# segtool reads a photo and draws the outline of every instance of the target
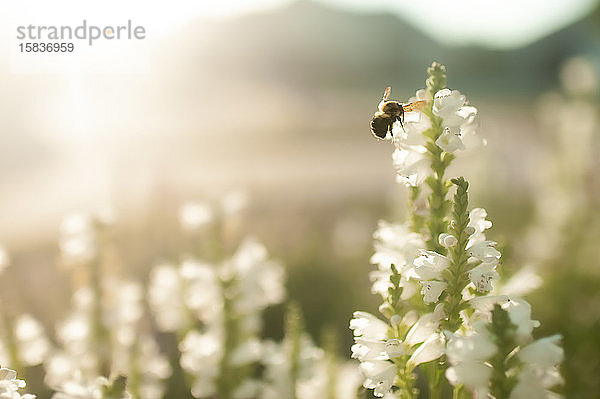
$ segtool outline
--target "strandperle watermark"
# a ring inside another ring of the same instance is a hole
[[[16,28],[18,40],[34,40],[38,41],[53,40],[63,41],[68,40],[86,40],[91,47],[95,41],[102,40],[140,40],[145,39],[146,35],[145,27],[138,25],[134,25],[130,19],[125,25],[109,25],[101,26],[89,24],[85,18],[81,25],[74,26],[66,25],[57,26],[55,25],[21,25]]]

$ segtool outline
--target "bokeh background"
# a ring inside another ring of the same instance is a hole
[[[461,158],[450,174],[463,174],[471,181],[473,206],[485,207],[494,226],[489,235],[503,245],[506,275],[533,264],[545,283],[528,297],[541,324],[540,335],[562,332],[567,353],[565,394],[572,398],[594,398],[600,393],[600,212],[598,88],[589,77],[600,72],[600,8],[597,1],[506,1],[492,6],[484,2],[332,1],[257,1],[175,2],[159,6],[132,2],[121,5],[66,2],[64,7],[25,2],[4,2],[1,20],[7,31],[1,41],[4,50],[0,67],[0,242],[12,259],[0,282],[4,306],[15,314],[26,311],[37,315],[50,330],[68,306],[72,286],[69,274],[57,267],[59,224],[66,214],[111,209],[115,216],[114,239],[123,275],[146,280],[149,268],[161,259],[173,259],[194,247],[179,225],[179,209],[189,201],[217,201],[229,192],[244,192],[248,200],[241,229],[259,238],[288,269],[288,297],[300,303],[308,328],[317,341],[327,325],[338,332],[340,354],[348,356],[351,338],[347,325],[354,309],[375,311],[379,299],[369,292],[371,236],[379,219],[402,221],[406,191],[394,182],[390,144],[374,141],[367,127],[385,86],[393,86],[393,97],[405,101],[424,85],[426,67],[434,60],[447,65],[449,87],[461,90],[478,110],[487,147]],[[119,54],[100,44],[97,51],[72,56],[71,68],[46,70],[33,59],[16,64],[12,39],[15,25],[54,22],[50,16],[73,22],[130,18],[146,27],[148,39]],[[267,313],[267,335],[281,336],[282,306]],[[577,107],[581,102],[592,108],[592,116]]]

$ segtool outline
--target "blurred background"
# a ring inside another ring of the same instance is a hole
[[[462,174],[471,181],[472,207],[485,207],[494,225],[489,236],[503,245],[506,275],[532,264],[546,282],[530,296],[534,318],[542,321],[540,336],[560,331],[565,337],[567,397],[597,397],[600,387],[600,261],[599,166],[598,87],[594,80],[600,70],[600,9],[598,1],[506,1],[491,5],[469,0],[452,2],[306,0],[286,1],[249,0],[214,2],[175,1],[165,5],[66,2],[61,6],[27,2],[4,2],[1,22],[7,29],[1,40],[3,54],[0,69],[0,241],[12,263],[0,283],[3,303],[15,314],[25,311],[35,314],[49,328],[64,315],[70,296],[70,276],[57,266],[60,221],[70,213],[109,210],[115,215],[114,239],[124,276],[145,279],[152,264],[194,249],[178,221],[180,206],[191,201],[217,201],[231,191],[244,192],[248,199],[242,229],[258,238],[288,268],[288,297],[300,302],[309,330],[316,339],[327,325],[340,335],[339,353],[348,356],[352,334],[346,329],[353,310],[376,311],[379,299],[368,291],[372,236],[378,220],[403,221],[406,190],[395,183],[391,161],[392,145],[374,140],[367,125],[387,84],[393,86],[393,98],[405,101],[424,85],[426,67],[436,60],[447,66],[449,88],[460,90],[479,111],[482,135],[489,145],[458,160],[449,174]],[[14,29],[16,25],[78,23],[84,18],[102,24],[130,19],[146,27],[147,40],[112,49],[105,44],[41,64],[41,55],[15,55]],[[267,335],[280,336],[282,309],[276,308],[267,313]]]

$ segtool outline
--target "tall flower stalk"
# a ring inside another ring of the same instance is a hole
[[[530,319],[530,307],[524,300],[503,295],[489,295],[498,279],[501,254],[495,247],[496,243],[486,239],[485,232],[491,225],[483,208],[469,209],[468,182],[462,177],[448,179],[446,175],[447,168],[461,151],[482,146],[486,142],[477,135],[477,109],[470,105],[459,91],[446,88],[446,68],[435,62],[429,67],[426,88],[419,90],[408,102],[421,101],[427,104],[421,112],[405,113],[404,127],[394,125],[390,139],[395,147],[392,157],[398,181],[410,187],[408,225],[381,222],[374,236],[376,252],[370,260],[379,267],[371,274],[374,292],[382,295],[383,303],[379,309],[386,321],[364,312],[355,312],[349,327],[354,331],[353,357],[359,359],[365,387],[373,389],[377,397],[411,399],[419,394],[415,385],[417,367],[423,371],[432,398],[442,397],[449,383],[454,386],[454,397],[462,397],[468,389],[481,394],[491,393],[497,398],[517,398],[523,392],[547,394],[549,388],[560,382],[560,378],[546,378],[544,384],[528,384],[525,375],[533,370],[524,358],[519,362],[512,360],[516,353],[526,353],[534,342],[530,331],[539,324]],[[556,376],[556,367],[562,358],[562,351],[544,364],[547,372],[544,376]],[[552,345],[556,344],[557,338],[552,338]]]

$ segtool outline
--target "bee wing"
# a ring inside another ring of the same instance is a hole
[[[411,103],[403,105],[403,108],[404,112],[411,112],[421,110],[424,108],[428,101],[426,100],[418,100],[420,101],[415,101]]]
[[[382,101],[387,101],[391,93],[391,87],[389,86],[385,89]]]

